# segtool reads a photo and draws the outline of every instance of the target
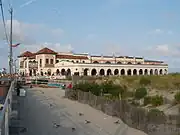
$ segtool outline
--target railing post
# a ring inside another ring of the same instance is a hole
[[[5,124],[4,122],[5,126],[5,135],[9,135],[9,111],[8,113],[9,109],[7,106],[5,113]]]

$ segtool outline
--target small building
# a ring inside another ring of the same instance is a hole
[[[70,52],[56,52],[48,48],[44,48],[34,53],[27,51],[18,56],[19,60],[19,70],[20,74],[30,76],[42,75],[41,76],[47,75],[51,76],[52,75],[66,75],[93,76],[98,75],[102,76],[113,75],[162,75],[168,74],[168,64],[164,63],[163,61],[147,60],[142,57],[120,56],[105,56],[101,55],[97,56],[86,54],[77,54]]]

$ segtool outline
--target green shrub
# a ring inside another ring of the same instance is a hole
[[[163,97],[158,95],[154,96],[151,98],[151,104],[154,106],[158,106],[163,104]]]
[[[90,83],[88,88],[90,92],[93,92],[91,93],[97,96],[100,96],[101,92],[101,88],[100,85],[99,85],[96,83]]]
[[[73,88],[76,90],[80,90],[84,92],[90,92],[88,91],[93,92],[91,93],[97,96],[99,96],[101,93],[101,89],[100,85],[97,85],[99,84],[92,82],[94,83],[84,82],[80,82],[82,83],[75,84]]]
[[[143,77],[141,77],[139,81],[139,84],[145,86],[150,85],[151,84],[151,80],[147,78]]]
[[[146,88],[140,88],[136,89],[135,93],[135,97],[136,99],[140,99],[146,96],[147,95],[147,91]]]
[[[176,102],[179,103],[180,103],[180,92],[179,92],[177,93],[176,93],[174,97]]]
[[[145,98],[144,96],[144,104],[145,106],[151,103],[152,98],[150,96],[146,96]]]
[[[80,90],[84,92],[89,92],[89,87],[90,87],[89,83],[85,82],[84,83],[82,82],[77,84],[76,84],[72,87],[76,90]]]
[[[101,84],[99,88],[102,89],[103,93],[107,94],[108,93],[112,95],[113,96],[119,96],[120,93],[122,95],[124,92],[125,91],[124,88],[119,85],[112,84],[114,83],[112,81],[108,81],[106,82],[102,84]]]

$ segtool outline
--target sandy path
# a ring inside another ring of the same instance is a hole
[[[50,89],[38,88],[34,88],[27,91],[27,95],[28,95],[24,100],[23,98],[25,104],[29,105],[25,107],[26,111],[22,111],[22,112],[26,112],[25,116],[25,118],[28,113],[29,117],[29,121],[36,121],[36,124],[32,125],[32,122],[30,126],[30,124],[26,124],[27,128],[31,131],[28,132],[34,135],[55,135],[53,134],[60,135],[64,134],[71,135],[126,135],[146,135],[146,134],[138,130],[133,129],[128,127],[128,126],[121,122],[120,123],[122,124],[114,124],[114,122],[119,119],[109,116],[108,116],[101,112],[92,108],[90,106],[73,101],[63,98],[64,94],[64,91],[59,89]],[[53,124],[54,120],[58,125],[60,123],[61,127],[55,129],[53,128]],[[91,121],[91,123],[87,124],[86,125],[85,120]],[[83,116],[79,116],[79,112],[83,113],[84,115]],[[72,128],[76,128],[77,129],[73,132],[72,133]],[[34,133],[33,129],[36,129],[38,133]],[[26,123],[29,123],[28,120],[25,120]],[[39,115],[39,117],[35,117],[35,115]],[[41,132],[40,129],[45,129]],[[28,106],[29,108],[28,111],[27,110]],[[31,134],[26,134],[29,135]]]

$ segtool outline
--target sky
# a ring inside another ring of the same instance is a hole
[[[161,60],[169,64],[169,72],[180,72],[180,27],[179,28],[180,21],[180,0],[50,0],[3,0],[7,31],[9,32],[10,20],[9,22],[10,16],[8,12],[9,5],[12,5],[14,10],[13,19],[13,43],[22,43],[17,48],[13,48],[13,53],[14,57],[27,50],[34,52],[43,47],[49,47],[58,52],[71,51],[78,53],[88,53],[94,55],[110,55],[114,54],[117,56],[121,55],[130,56],[141,56],[146,59]],[[4,31],[2,23],[2,19],[0,19],[0,59],[1,63],[0,67],[8,67],[8,55],[9,49],[4,37]]]

